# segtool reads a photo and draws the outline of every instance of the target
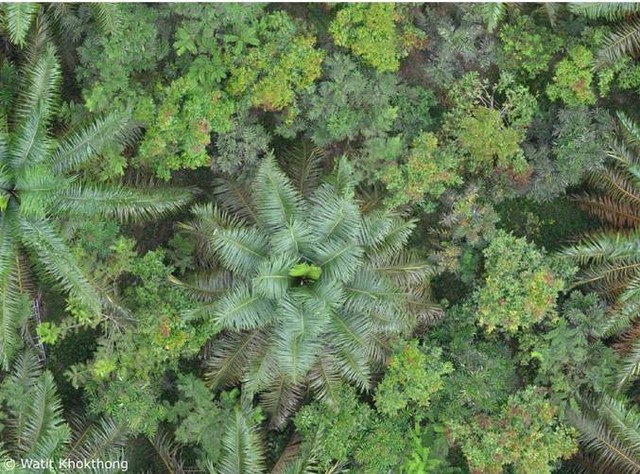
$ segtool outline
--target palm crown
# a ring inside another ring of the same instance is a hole
[[[401,253],[415,223],[383,211],[362,215],[355,199],[351,168],[345,159],[341,160],[331,178],[312,191],[309,186],[310,166],[300,166],[301,174],[290,180],[269,157],[260,167],[254,182],[252,196],[224,204],[242,217],[235,217],[216,207],[205,205],[194,208],[196,219],[186,227],[199,237],[201,253],[218,270],[217,279],[233,282],[229,290],[204,309],[216,322],[224,333],[211,344],[214,348],[208,367],[209,382],[215,387],[245,381],[244,394],[263,392],[263,404],[273,416],[272,424],[281,425],[300,398],[305,387],[310,387],[322,397],[330,397],[332,390],[341,379],[350,382],[363,389],[369,388],[373,369],[384,362],[392,335],[409,331],[415,326],[418,314],[426,308],[419,289],[431,267]],[[209,286],[220,287],[221,283],[208,279]]]
[[[88,309],[99,312],[102,299],[99,292],[81,270],[64,241],[58,234],[55,223],[68,216],[137,219],[153,217],[181,206],[188,201],[190,194],[187,190],[165,190],[161,193],[150,189],[131,189],[121,186],[86,184],[77,171],[106,147],[123,139],[128,128],[119,114],[111,114],[57,140],[52,137],[49,129],[55,110],[56,95],[59,85],[59,68],[53,50],[47,49],[38,59],[25,69],[20,94],[8,110],[0,129],[0,325],[1,360],[5,369],[17,345],[16,328],[29,314],[29,296],[26,276],[30,269],[29,260]]]
[[[606,327],[601,328],[605,336],[623,335],[619,346],[625,354],[626,362],[620,376],[620,383],[625,384],[640,374],[640,326],[636,318],[640,304],[640,253],[638,249],[640,214],[640,167],[638,161],[638,145],[640,141],[640,129],[626,115],[619,113],[619,118],[624,140],[609,153],[613,161],[605,170],[591,174],[590,180],[600,192],[586,194],[580,198],[582,207],[618,228],[591,236],[577,245],[564,249],[562,253],[586,267],[579,277],[578,283],[589,285],[610,299],[616,301],[616,307]]]

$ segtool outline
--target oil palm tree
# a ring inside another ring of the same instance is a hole
[[[52,136],[50,126],[55,114],[60,75],[57,60],[51,48],[47,48],[41,56],[24,68],[18,94],[3,115],[0,131],[0,362],[6,369],[18,345],[17,329],[29,312],[31,270],[51,280],[88,310],[99,312],[107,299],[82,271],[64,240],[59,236],[56,224],[68,217],[137,220],[153,218],[188,203],[190,191],[177,189],[128,188],[120,185],[90,184],[83,179],[79,171],[106,147],[125,139],[128,125],[118,113],[112,113],[77,130],[72,130],[59,139]]]
[[[190,286],[200,294],[222,294],[198,310],[200,317],[212,318],[221,332],[212,342],[205,376],[213,388],[243,383],[243,397],[259,393],[273,426],[280,428],[308,388],[321,398],[331,398],[332,392],[342,379],[364,390],[370,387],[374,373],[384,364],[393,338],[411,332],[420,318],[431,314],[433,309],[422,292],[431,266],[402,251],[415,224],[387,211],[373,211],[363,215],[355,198],[352,170],[346,159],[341,159],[334,172],[325,182],[318,184],[317,154],[310,154],[309,159],[289,168],[290,176],[286,175],[271,156],[259,168],[249,194],[227,182],[220,186],[220,206],[200,205],[194,208],[195,219],[184,227],[197,238],[200,258],[213,272]]]
[[[22,466],[19,460],[41,460],[52,459],[56,468],[58,459],[69,459],[75,461],[99,459],[108,459],[114,461],[122,458],[126,437],[125,431],[111,420],[104,418],[93,423],[77,419],[75,423],[67,423],[62,414],[62,407],[51,372],[42,370],[38,357],[33,352],[25,351],[16,357],[10,374],[3,380],[0,390],[3,408],[3,426],[0,430],[0,465],[7,466],[14,460],[16,468],[8,471],[19,473],[45,472],[45,469],[37,469],[33,466]],[[91,470],[95,474],[107,471]]]
[[[585,267],[578,279],[578,283],[590,286],[616,304],[608,324],[602,330],[604,336],[621,336],[617,347],[625,354],[626,362],[620,376],[620,386],[640,374],[640,321],[636,318],[640,307],[640,232],[638,228],[640,221],[640,163],[638,159],[638,147],[640,143],[640,129],[625,115],[619,112],[618,116],[624,140],[609,153],[612,162],[605,170],[591,174],[589,179],[596,191],[580,196],[579,201],[584,209],[598,216],[614,227],[610,230],[590,236],[578,244],[564,249],[562,253]]]

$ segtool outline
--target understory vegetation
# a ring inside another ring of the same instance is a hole
[[[0,468],[18,473],[55,473],[60,461],[103,461],[63,472],[256,474],[355,473],[453,474],[640,473],[640,5],[631,3],[463,4],[3,3],[0,7]]]

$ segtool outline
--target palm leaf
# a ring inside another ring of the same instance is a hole
[[[37,255],[44,270],[60,283],[64,290],[79,298],[90,310],[96,312],[100,311],[101,300],[96,290],[84,273],[78,266],[72,255],[71,251],[56,233],[50,224],[46,220],[21,217],[19,224],[22,232],[23,243]]]
[[[0,214],[0,323],[1,327],[0,334],[0,361],[4,370],[8,370],[11,361],[16,351],[19,342],[17,334],[17,330],[20,325],[21,320],[30,314],[29,305],[25,303],[25,299],[21,293],[21,283],[20,270],[14,237],[15,229],[11,211]]]
[[[607,3],[601,2],[597,3],[585,2],[575,2],[573,3],[569,3],[569,10],[573,13],[591,19],[603,18],[609,20],[615,20],[622,19],[627,16],[634,13],[640,12],[640,5],[632,2],[615,2]]]
[[[484,21],[487,26],[487,32],[492,33],[501,21],[505,15],[506,11],[507,4],[502,2],[497,2],[493,3],[486,3],[482,5],[482,16]]]
[[[223,450],[217,472],[220,474],[256,474],[263,473],[265,469],[265,460],[263,442],[258,430],[258,428],[240,408],[236,407],[232,416],[227,422],[222,439]]]
[[[207,361],[205,371],[205,379],[210,387],[224,387],[238,383],[242,378],[249,363],[257,358],[264,350],[269,334],[262,330],[257,329],[252,331],[236,333],[232,332],[226,333],[215,341],[213,353]]]
[[[264,327],[273,321],[274,309],[270,301],[258,294],[253,294],[250,289],[244,286],[238,286],[230,292],[226,294],[218,301],[216,309],[216,319],[222,328],[241,331]]]
[[[248,191],[250,187],[243,183],[239,183],[223,178],[218,178],[214,180],[214,193],[218,202],[225,209],[234,215],[245,220],[250,223],[254,224],[258,223],[258,219],[252,197]]]
[[[619,26],[605,39],[602,47],[598,53],[598,66],[605,66],[613,63],[624,56],[636,57],[640,52],[640,18],[635,18]]]
[[[292,183],[297,190],[303,197],[308,198],[317,187],[320,182],[322,170],[322,162],[327,159],[325,152],[320,148],[306,142],[300,144],[286,150],[283,155],[285,159],[284,160],[283,166]]]
[[[3,5],[4,15],[4,20],[3,25],[5,29],[9,34],[9,39],[15,44],[22,47],[26,41],[26,37],[31,26],[33,18],[39,8],[38,3],[6,3]]]
[[[270,388],[262,393],[260,399],[266,413],[270,415],[270,427],[278,429],[283,427],[296,410],[303,397],[302,387],[291,382],[283,375],[279,374],[271,374],[271,379],[267,386]]]
[[[263,226],[270,230],[275,231],[284,227],[292,221],[300,218],[303,214],[303,209],[301,197],[292,185],[287,176],[278,169],[273,157],[268,157],[262,163],[256,176],[254,198],[259,219]]]
[[[132,129],[125,116],[118,112],[112,112],[75,131],[62,138],[50,158],[50,165],[55,172],[62,173],[77,169],[88,161],[94,158],[111,146],[122,145],[135,136]]]
[[[134,221],[138,222],[149,219],[156,219],[167,213],[176,211],[188,203],[193,195],[189,189],[169,188],[156,189],[150,188],[128,188],[120,186],[90,185],[73,184],[65,189],[58,195],[56,208],[61,212],[71,215],[85,217],[98,216],[104,218],[115,218],[122,221]]]
[[[605,470],[622,474],[628,474],[640,472],[640,452],[633,440],[637,440],[638,432],[638,422],[637,415],[621,404],[608,397],[604,397],[600,402],[588,402],[584,413],[568,412],[569,420],[580,430],[580,441],[584,448],[597,459],[598,466]],[[625,440],[632,440],[629,444]]]

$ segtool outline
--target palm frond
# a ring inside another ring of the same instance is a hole
[[[374,272],[388,278],[397,285],[402,286],[408,286],[422,283],[426,279],[435,275],[437,271],[434,265],[421,259],[415,252],[403,252],[394,254],[388,258],[383,258],[379,255],[374,255],[369,263]]]
[[[90,422],[85,419],[76,420],[76,425],[73,431],[73,438],[66,452],[66,456],[70,459],[78,460],[107,459],[115,459],[126,445],[127,439],[127,433],[126,429],[112,418],[108,417],[102,417],[96,422]]]
[[[640,225],[640,206],[631,204],[630,202],[614,198],[608,195],[596,195],[584,194],[576,198],[580,208],[610,223],[617,228],[628,227],[632,228]]]
[[[253,228],[237,228],[235,229],[219,229],[210,238],[211,245],[225,268],[248,277],[255,274],[259,265],[268,256],[269,240],[260,230]]]
[[[627,143],[631,146],[636,147],[640,146],[640,128],[633,119],[630,118],[625,112],[621,111],[616,111],[617,118],[622,130],[625,141]],[[630,160],[632,162],[636,160]]]
[[[46,220],[21,217],[19,223],[22,233],[22,242],[38,256],[44,271],[49,274],[60,283],[64,290],[79,298],[86,307],[95,312],[100,311],[101,301],[99,294],[84,273],[78,266],[72,255],[71,251]]]
[[[271,248],[274,253],[281,254],[294,254],[292,255],[309,254],[313,249],[318,237],[314,235],[311,227],[306,220],[293,220],[280,229],[271,233],[270,240]]]
[[[205,379],[210,387],[223,387],[233,385],[241,381],[249,362],[256,359],[259,354],[263,353],[269,335],[262,330],[257,329],[252,331],[238,333],[234,332],[225,333],[219,338],[215,340],[213,352],[206,363],[205,372]]]
[[[21,291],[21,285],[20,270],[14,237],[14,220],[11,212],[5,212],[0,217],[0,341],[0,361],[3,369],[8,370],[11,361],[16,352],[19,343],[17,330],[22,320],[30,314],[30,309]]]
[[[324,150],[307,142],[303,142],[286,150],[283,155],[284,159],[283,168],[291,180],[292,184],[303,197],[308,198],[318,186],[320,182],[322,171],[322,162],[327,159]]]
[[[569,4],[569,10],[573,13],[591,19],[596,19],[601,18],[609,20],[616,20],[624,18],[629,15],[640,12],[640,7],[637,3],[629,2],[617,2],[605,3],[601,2],[597,3],[585,2],[573,2]]]
[[[270,417],[270,428],[279,429],[283,427],[296,410],[303,397],[303,391],[301,386],[293,384],[284,376],[280,374],[271,374],[272,378],[266,391],[262,393],[260,399],[265,411]]]
[[[598,66],[605,66],[613,63],[625,56],[636,57],[640,52],[640,18],[635,18],[619,26],[604,40],[602,48],[598,52]]]
[[[73,131],[61,139],[57,147],[50,157],[50,165],[55,172],[62,173],[75,170],[97,156],[111,146],[126,144],[136,136],[125,115],[119,112],[112,112],[77,130]]]
[[[239,285],[230,292],[226,294],[218,301],[216,311],[216,320],[222,328],[241,331],[264,327],[273,321],[274,309],[270,301],[258,294],[253,294],[249,288]]]
[[[217,177],[214,181],[214,192],[216,199],[224,209],[236,216],[245,220],[249,223],[254,224],[258,223],[258,219],[252,197],[249,191],[249,186],[243,183],[235,182],[231,180]]]
[[[61,79],[61,70],[52,45],[49,45],[34,64],[28,64],[24,69],[23,74],[25,79],[22,85],[21,92],[17,106],[16,113],[17,122],[25,121],[37,111],[40,116],[38,123],[38,129],[47,122],[53,109],[54,104],[57,99],[59,87]]]
[[[222,444],[223,450],[219,464],[218,469],[219,474],[260,474],[264,472],[265,468],[265,457],[262,437],[259,432],[258,427],[242,410],[240,407],[236,407],[232,416],[228,421],[225,427],[225,431],[222,438]]]
[[[121,31],[122,19],[123,12],[121,10],[121,6],[115,3],[91,3],[93,14],[97,21],[102,33],[105,35],[110,35]]]
[[[635,380],[640,373],[640,337],[636,334],[635,337],[629,344],[628,350],[625,356],[623,364],[619,374],[618,386],[621,387],[633,380]],[[640,449],[640,444],[638,446]]]
[[[598,465],[605,470],[622,474],[630,474],[640,471],[640,452],[637,444],[638,436],[638,421],[637,414],[620,402],[606,396],[598,402],[588,401],[583,413],[568,412],[569,419],[580,432],[580,441],[585,450],[592,454],[597,460]]]
[[[85,217],[98,216],[105,218],[115,218],[122,221],[134,221],[138,222],[149,219],[156,219],[168,213],[176,211],[188,203],[193,195],[190,189],[168,188],[164,187],[160,189],[101,185],[84,185],[77,183],[69,186],[58,195],[56,208],[61,212],[66,214]]]
[[[354,173],[353,168],[345,156],[342,156],[337,162],[335,169],[332,175],[329,176],[326,181],[334,188],[338,196],[348,198],[353,196],[355,187],[358,183]]]
[[[303,305],[290,298],[285,298],[280,301],[278,326],[275,331],[277,335],[275,342],[275,353],[279,371],[295,385],[302,383],[307,373],[311,368],[322,349],[321,342],[318,337],[324,328],[326,321],[311,312]]]
[[[186,474],[183,463],[180,459],[180,454],[179,452],[181,447],[172,437],[170,433],[160,429],[155,436],[147,439],[154,451],[155,457],[159,460],[161,465],[168,474]]]
[[[298,219],[303,215],[303,203],[301,197],[285,174],[279,170],[273,157],[268,157],[263,160],[256,177],[254,196],[258,217],[263,226],[270,230],[275,231],[284,227],[293,220]]]
[[[9,39],[15,44],[21,47],[25,45],[27,35],[31,26],[33,19],[39,8],[38,3],[5,3],[3,6],[4,19],[3,24],[4,28],[9,34]]]
[[[70,431],[62,416],[62,406],[55,389],[55,383],[50,372],[41,372],[39,360],[36,355],[30,352],[25,352],[18,357],[12,371],[9,381],[13,393],[20,394],[19,399],[11,400],[9,404],[9,416],[7,422],[9,429],[10,443],[12,451],[17,455],[27,458],[40,459],[52,458],[70,438]]]
[[[502,2],[497,2],[493,3],[486,3],[482,5],[482,14],[483,20],[487,26],[487,30],[490,34],[495,30],[498,25],[503,19],[506,12],[507,4]]]
[[[252,285],[254,293],[273,300],[273,299],[283,298],[290,286],[291,280],[289,273],[290,269],[297,263],[297,255],[293,254],[284,253],[262,262],[258,267],[256,274],[252,280]]]
[[[309,372],[309,386],[316,396],[317,399],[331,404],[336,401],[342,381],[336,366],[335,356],[331,353],[323,353],[318,358],[316,363]]]
[[[355,241],[361,231],[361,222],[359,209],[353,200],[337,195],[333,187],[325,184],[318,188],[314,193],[310,199],[311,205],[309,212],[313,219],[311,219],[311,223],[320,240],[339,239],[343,241]]]
[[[328,240],[318,244],[314,254],[314,262],[322,268],[323,274],[325,274],[330,278],[342,282],[347,282],[354,276],[361,264],[361,259],[364,253],[364,249],[350,242]]]

